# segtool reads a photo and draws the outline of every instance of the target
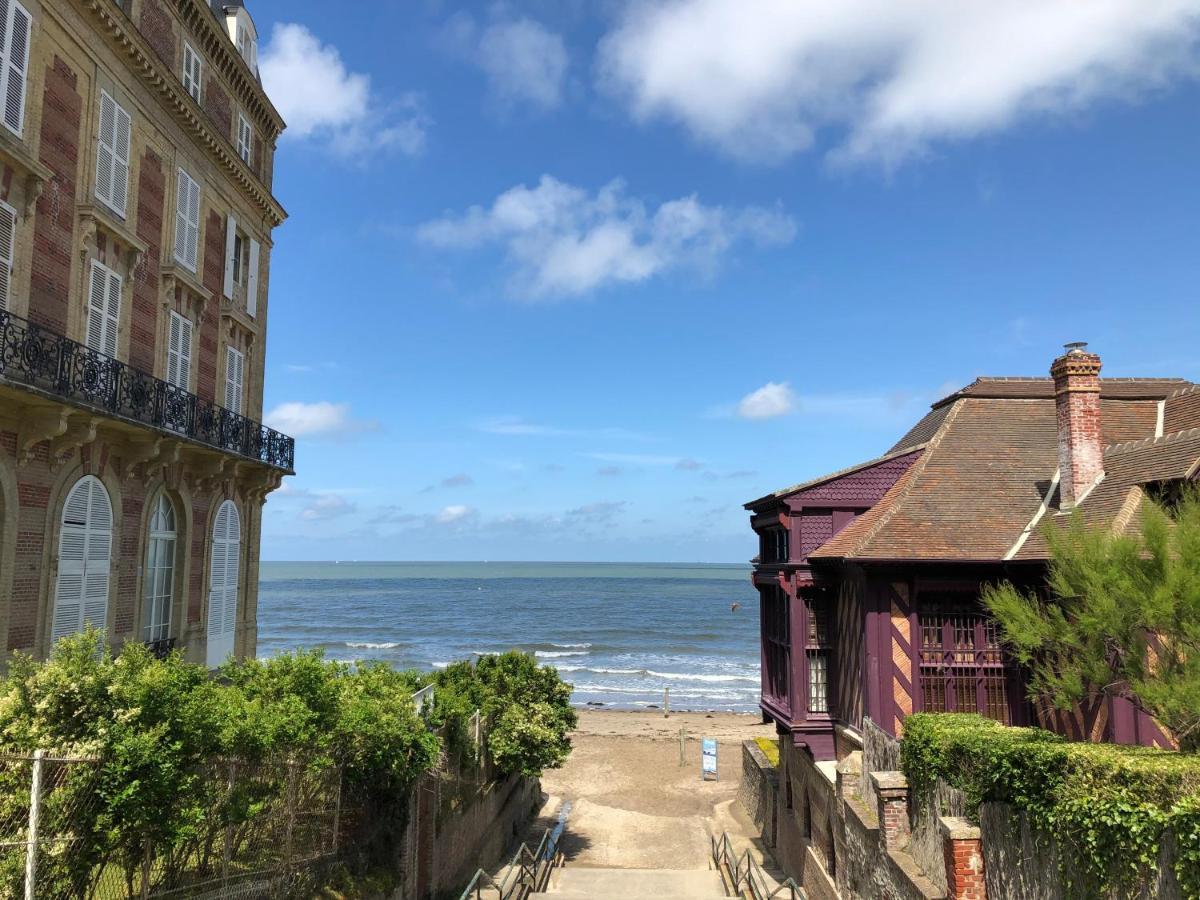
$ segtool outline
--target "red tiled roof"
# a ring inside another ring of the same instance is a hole
[[[1058,466],[1057,420],[1051,379],[980,379],[940,403],[889,451],[888,457],[923,447],[922,455],[875,506],[809,555],[814,560],[825,558],[944,560],[1002,560],[1014,547],[1045,499]],[[1200,414],[1200,389],[1177,379],[1107,379],[1102,382],[1101,419],[1106,449],[1106,477],[1084,500],[1080,508],[1094,521],[1110,521],[1128,511],[1130,488],[1146,481],[1182,476],[1200,462],[1200,430],[1154,439],[1161,410],[1165,423],[1187,423]],[[1045,558],[1044,539],[1034,534],[1020,548],[1017,559]],[[874,460],[781,492],[786,493],[878,463]]]

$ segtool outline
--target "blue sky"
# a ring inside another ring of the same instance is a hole
[[[936,0],[913,4],[706,0],[468,4],[411,0],[352,4],[255,0],[264,81],[290,126],[276,152],[275,189],[291,217],[274,235],[265,405],[267,422],[297,436],[297,474],[269,499],[263,522],[263,558],[746,561],[756,550],[741,504],[770,490],[880,453],[938,397],[980,375],[1043,375],[1064,341],[1088,340],[1110,375],[1200,377],[1200,181],[1200,10],[1194,0],[1018,0],[982,5]]]

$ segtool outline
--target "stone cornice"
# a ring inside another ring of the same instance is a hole
[[[193,134],[197,142],[260,209],[272,227],[278,226],[286,217],[286,211],[248,166],[236,154],[227,137],[223,138],[216,132],[190,96],[185,93],[177,78],[162,63],[132,26],[126,15],[110,0],[76,0],[97,23],[100,31],[120,54],[129,60],[131,69],[154,91],[158,93],[167,108],[184,128]],[[180,0],[181,5],[192,5],[199,0]]]
[[[234,87],[243,108],[254,118],[273,141],[285,127],[284,121],[269,99],[258,81],[205,0],[172,0],[179,15],[194,37],[199,39],[209,59]]]

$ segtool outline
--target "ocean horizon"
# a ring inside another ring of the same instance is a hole
[[[264,657],[291,650],[321,648],[329,658],[345,661],[381,660],[401,669],[434,670],[475,655],[517,649],[534,654],[541,663],[554,665],[573,687],[572,703],[582,707],[633,709],[660,708],[668,688],[672,710],[757,712],[760,679],[757,593],[751,586],[749,564],[707,563],[264,561],[260,565],[258,655]]]

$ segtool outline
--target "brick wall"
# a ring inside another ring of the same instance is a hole
[[[210,117],[221,134],[231,140],[232,130],[232,107],[229,95],[217,79],[210,74],[206,80],[205,87],[205,107]]]
[[[130,362],[133,366],[154,374],[156,362],[159,306],[158,290],[163,228],[166,181],[161,158],[152,151],[147,150],[141,160],[137,189],[137,235],[148,244],[148,249],[133,279],[131,321]]]
[[[77,89],[77,75],[57,56],[45,75],[39,157],[55,174],[38,199],[33,235],[34,251],[30,291],[29,320],[63,334],[67,331],[78,157],[79,153],[82,99]]]
[[[156,53],[173,71],[176,66],[176,39],[172,18],[157,0],[143,0],[140,26],[140,30]]]

